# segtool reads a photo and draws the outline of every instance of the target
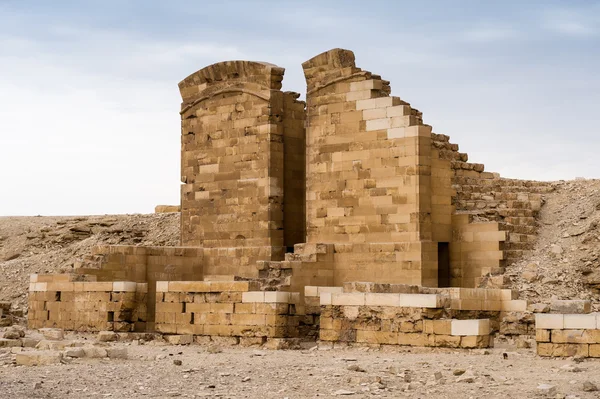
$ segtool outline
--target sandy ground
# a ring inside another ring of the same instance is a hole
[[[598,398],[600,392],[585,392],[582,385],[587,381],[600,385],[600,360],[587,359],[577,363],[572,359],[547,359],[536,357],[532,350],[511,350],[499,348],[469,351],[412,349],[372,350],[364,348],[338,348],[328,350],[316,347],[300,350],[274,351],[235,347],[223,347],[221,353],[210,353],[204,345],[172,346],[155,341],[140,345],[134,343],[113,343],[109,345],[127,346],[129,359],[73,359],[65,364],[42,366],[14,366],[8,359],[0,369],[0,398],[100,398],[105,397],[126,398],[149,397],[153,398],[174,397],[200,398],[205,397],[234,398],[305,398],[342,396],[364,398],[374,396],[386,398],[533,398],[537,397]],[[544,395],[538,384],[549,384],[556,387],[556,393]],[[15,357],[2,348],[4,359]],[[459,370],[466,372],[461,376],[453,375]],[[181,360],[181,365],[174,364],[174,360]]]

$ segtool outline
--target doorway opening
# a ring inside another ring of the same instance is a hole
[[[438,287],[450,287],[450,261],[449,242],[438,242]]]

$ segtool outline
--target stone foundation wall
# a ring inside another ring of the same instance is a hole
[[[162,280],[195,280],[202,279],[203,273],[204,252],[202,248],[186,247],[151,247],[129,246],[98,246],[92,248],[92,253],[85,266],[76,270],[77,274],[94,276],[97,281],[131,281],[148,284],[147,302],[148,316],[148,330],[153,331],[156,282]]]
[[[433,347],[474,348],[489,347],[492,342],[491,337],[490,319],[476,319],[466,320],[448,319],[444,310],[444,297],[434,294],[331,293],[324,293],[320,295],[321,301],[320,330],[319,338],[323,341],[329,341],[373,345],[391,345]]]
[[[30,286],[29,301],[28,328],[61,328],[66,330],[85,331],[117,331],[122,332],[145,331],[147,312],[146,305],[148,284],[127,281],[111,282],[96,282],[74,281],[67,275],[32,275]]]
[[[157,282],[156,315],[156,331],[170,334],[221,337],[255,338],[263,341],[269,338],[287,338],[298,337],[301,317],[296,315],[295,307],[299,300],[299,293],[273,291],[253,291],[259,288],[257,283],[245,281],[197,281],[175,282]]]
[[[600,313],[582,313],[589,312],[589,301],[586,309],[572,309],[572,311],[581,311],[577,313],[561,313],[539,314],[535,314],[535,324],[536,332],[535,336],[537,344],[537,354],[546,357],[568,357],[572,356],[587,357],[600,357]],[[559,301],[562,302],[586,302],[584,301]]]

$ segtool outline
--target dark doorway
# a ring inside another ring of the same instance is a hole
[[[450,263],[449,242],[438,242],[438,287],[450,287]]]

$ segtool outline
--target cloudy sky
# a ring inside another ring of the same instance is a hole
[[[269,61],[285,68],[284,90],[306,91],[300,63],[334,46],[354,50],[358,66],[391,80],[392,92],[423,112],[425,121],[438,133],[447,134],[473,162],[485,163],[487,171],[500,172],[503,176],[544,180],[600,178],[600,1],[376,1],[173,1],[52,1],[0,0],[0,215],[59,215],[151,212],[155,204],[177,204],[179,200],[179,95],[177,83],[194,71],[215,62],[234,59]]]

